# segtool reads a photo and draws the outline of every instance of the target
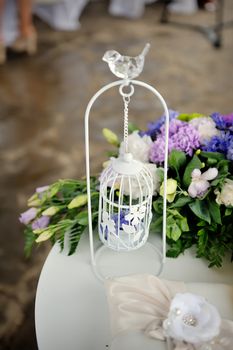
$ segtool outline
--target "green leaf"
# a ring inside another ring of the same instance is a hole
[[[205,229],[200,229],[202,230],[199,230],[197,234],[198,236],[198,250],[197,252],[198,256],[203,256],[204,252],[205,254],[207,244],[208,242],[208,235]]]
[[[153,202],[153,206],[154,210],[157,214],[162,214],[163,210],[163,199],[161,198],[159,198]]]
[[[82,225],[83,226],[87,226],[88,224],[88,212],[87,210],[85,211],[80,212],[77,216],[77,220],[78,224]]]
[[[158,179],[161,184],[164,180],[164,169],[160,167],[156,169],[156,176]]]
[[[161,231],[162,227],[163,217],[162,216],[158,217],[154,222],[153,220],[150,226],[150,232],[155,231],[153,232],[157,232]]]
[[[138,131],[139,129],[137,125],[131,122],[129,122],[128,125],[128,131],[129,133],[133,133],[134,131]]]
[[[200,156],[204,157],[205,158],[209,158],[214,159],[218,161],[225,159],[224,155],[222,153],[216,152],[209,152],[201,151]]]
[[[176,222],[173,217],[169,216],[167,220],[167,234],[168,238],[173,239],[171,240],[177,241],[180,237],[182,233],[181,229],[180,228]]]
[[[180,168],[185,164],[186,160],[186,156],[184,152],[173,149],[170,154],[168,160],[168,165],[175,170],[178,179],[180,178],[179,173]]]
[[[117,157],[118,155],[118,151],[107,151],[106,153],[109,158],[113,157]]]
[[[170,205],[170,208],[180,208],[191,202],[193,200],[188,196],[180,196],[177,200]]]
[[[52,184],[48,190],[49,196],[51,198],[55,196],[59,190],[61,186],[61,183],[59,182],[54,183],[53,186]]]
[[[205,221],[201,221],[197,223],[197,226],[200,227],[205,227],[206,226],[206,222]]]
[[[175,258],[179,256],[184,250],[181,240],[177,240],[176,242],[172,242],[170,245],[170,247],[167,252],[166,254],[168,258],[169,257]]]
[[[189,230],[189,226],[187,220],[187,219],[188,218],[184,217],[180,220],[179,221],[179,225],[183,233],[184,232],[188,232]]]
[[[24,236],[25,240],[24,245],[24,253],[27,258],[30,257],[32,249],[33,246],[37,237],[34,233],[31,228],[30,229],[29,227],[24,230]]]
[[[188,164],[185,170],[183,178],[183,182],[185,187],[188,188],[191,182],[191,175],[193,170],[196,169],[201,169],[202,165],[202,163],[198,157],[196,156],[198,155],[194,155],[190,162]]]
[[[210,215],[213,221],[218,224],[222,224],[221,216],[220,207],[215,201],[211,200],[207,203],[209,204],[209,209]]]
[[[230,216],[232,213],[232,208],[226,208],[225,212],[225,216]]]
[[[209,223],[209,224],[211,223],[211,219],[210,214],[208,208],[208,207],[205,202],[206,201],[202,201],[197,199],[193,202],[188,204],[190,205],[189,206],[192,211],[196,216],[205,221]]]
[[[79,226],[74,228],[70,231],[69,236],[70,247],[68,255],[72,255],[75,252],[79,242],[82,234],[85,229],[85,227],[83,226]]]
[[[218,163],[217,159],[212,158],[208,158],[207,161],[207,165],[212,166],[217,164]]]

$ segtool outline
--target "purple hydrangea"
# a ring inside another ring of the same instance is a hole
[[[233,160],[233,136],[229,131],[227,132],[221,131],[220,135],[212,137],[211,140],[204,145],[203,150],[209,152],[218,152],[223,153],[226,157],[227,159],[232,160]]]
[[[151,137],[153,141],[156,137],[156,135],[159,131],[160,132],[161,127],[165,124],[166,117],[164,115],[154,122],[152,122],[148,123],[148,130],[140,132],[141,137],[142,136],[147,135]],[[176,118],[180,113],[176,111],[172,110],[169,110],[169,117],[170,121]]]
[[[22,213],[21,214],[19,218],[19,221],[24,224],[26,225],[30,223],[36,216],[37,214],[37,209],[33,207],[31,208],[26,211]]]
[[[154,163],[158,163],[160,164],[164,162],[165,148],[165,139],[164,135],[160,134],[154,142],[150,150],[149,157],[150,161]],[[168,148],[170,154],[172,147],[171,139],[169,139]]]
[[[36,220],[32,223],[32,228],[33,230],[46,228],[48,226],[50,219],[50,217],[46,216],[42,216]]]
[[[177,119],[173,119],[173,121],[172,119],[169,125],[169,137],[173,136],[175,134],[182,128],[187,126],[189,124],[187,123]],[[160,132],[164,135],[165,135],[165,125],[164,125],[160,128]]]
[[[173,148],[174,149],[182,151],[186,153],[187,155],[192,156],[194,151],[200,147],[200,142],[199,135],[196,129],[192,126],[186,122],[181,121],[176,119],[173,119],[170,124],[169,129],[169,139],[168,148],[169,154]],[[150,150],[150,156],[149,154],[150,160],[154,163],[160,163],[160,164],[164,162],[165,140],[165,129],[163,125],[161,128],[161,133],[154,142]]]
[[[187,155],[191,156],[193,155],[193,151],[199,148],[200,146],[200,142],[199,135],[196,129],[190,125],[186,124],[179,128],[179,129],[176,133],[172,135],[171,139],[172,143],[172,148],[185,152]]]
[[[216,113],[216,112],[212,114],[211,113],[211,117],[214,121],[218,129],[223,130],[229,130],[233,131],[233,112],[232,114],[224,115],[219,114],[221,113]]]

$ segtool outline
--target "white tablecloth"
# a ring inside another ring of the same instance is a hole
[[[90,257],[87,233],[82,238],[76,253],[70,257],[60,251],[59,246],[55,245],[51,251],[44,265],[40,278],[37,291],[35,313],[36,330],[39,350],[106,350],[111,340],[107,302],[104,287],[94,275],[90,265]],[[220,284],[214,288],[207,283],[233,284],[232,265],[227,261],[222,269],[209,269],[205,260],[196,259],[192,250],[190,250],[176,259],[168,259],[161,274],[161,278],[190,282],[189,287],[192,291],[207,296],[213,302],[222,309],[222,316],[232,318],[233,292],[229,296],[228,289],[224,290]],[[126,274],[130,264],[135,273],[154,273],[156,269],[155,253],[146,246],[134,252],[128,253],[118,253],[107,255],[105,262],[109,270],[113,269]],[[125,334],[126,339],[120,337],[115,344],[113,350],[145,350],[164,350],[164,342],[156,342],[139,334]],[[151,241],[160,244],[152,234]],[[127,342],[127,349],[122,346]],[[221,296],[225,296],[222,303]]]

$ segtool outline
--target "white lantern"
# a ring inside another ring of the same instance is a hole
[[[99,197],[98,231],[100,239],[104,247],[119,252],[126,252],[133,251],[141,247],[147,242],[152,216],[152,199],[154,191],[152,175],[144,163],[134,159],[132,155],[128,150],[128,108],[130,100],[134,93],[134,86],[141,86],[152,92],[160,101],[164,109],[166,119],[165,128],[165,148],[164,171],[163,216],[163,230],[162,235],[163,239],[162,250],[162,262],[165,262],[166,250],[166,207],[168,144],[169,116],[167,106],[163,98],[158,91],[148,84],[132,79],[140,74],[143,68],[145,55],[148,51],[149,45],[147,44],[145,48],[139,56],[133,58],[126,56],[122,56],[115,51],[110,51],[105,54],[103,59],[109,63],[110,70],[116,75],[124,79],[116,81],[105,86],[98,91],[92,98],[87,107],[85,115],[85,139],[86,161],[87,190],[88,200],[89,236],[92,265],[97,276],[102,279],[97,269],[93,238],[90,179],[89,129],[89,117],[92,106],[99,96],[109,89],[113,87],[119,86],[119,92],[123,99],[124,105],[124,152],[117,158],[112,158],[109,163],[100,176]]]

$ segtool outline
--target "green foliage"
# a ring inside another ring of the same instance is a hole
[[[32,196],[33,206],[36,202],[38,205],[38,209],[37,218],[41,217],[41,214],[51,207],[58,208],[60,209],[56,212],[54,209],[54,215],[51,216],[49,224],[46,228],[33,231],[30,224],[26,226],[24,233],[25,235],[25,246],[24,250],[26,256],[30,256],[32,248],[38,238],[46,232],[50,238],[51,243],[53,244],[58,241],[62,250],[64,246],[65,233],[69,235],[70,247],[69,254],[73,254],[79,242],[81,236],[88,226],[88,216],[86,196],[87,189],[85,180],[60,180],[49,186],[49,188],[39,195],[36,193]],[[98,210],[99,194],[97,190],[98,182],[97,178],[93,177],[91,179],[92,214],[93,227],[97,222],[97,214]],[[70,203],[75,200],[77,202],[75,206],[70,206]]]
[[[36,238],[36,237],[31,228],[30,227],[26,227],[26,229],[24,231],[24,237],[25,241],[24,246],[24,253],[27,258],[30,257],[32,248],[35,242]]]
[[[191,182],[191,175],[194,169],[201,169],[202,165],[202,163],[198,157],[199,156],[195,155],[193,157],[187,165],[185,169],[184,175],[183,178],[183,183],[185,188],[187,189]]]
[[[188,232],[189,230],[189,226],[187,220],[187,218],[181,215],[177,210],[173,209],[168,209],[167,222],[167,237],[173,240],[173,241],[177,241],[180,237],[183,232]]]
[[[209,224],[211,223],[211,219],[210,214],[207,203],[198,199],[196,199],[196,200],[190,203],[189,202],[189,207],[196,216],[201,219],[209,223]]]
[[[133,133],[134,131],[138,131],[139,129],[136,124],[132,123],[133,122],[129,122],[128,125],[128,131],[129,133]]]
[[[169,166],[175,171],[176,175],[177,182],[178,181],[180,181],[180,176],[179,172],[186,162],[186,156],[184,152],[176,150],[172,150],[169,156],[168,163]]]

